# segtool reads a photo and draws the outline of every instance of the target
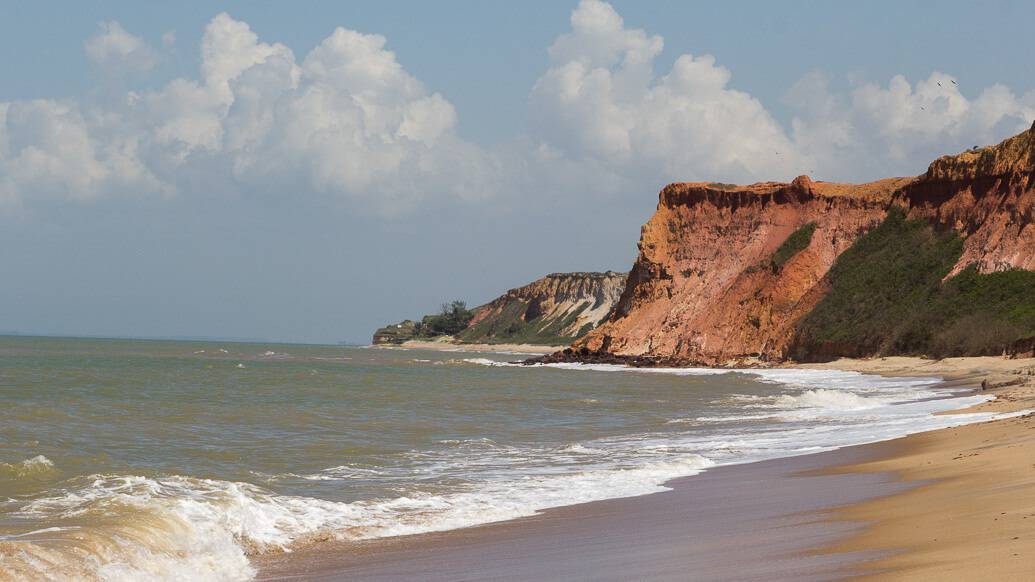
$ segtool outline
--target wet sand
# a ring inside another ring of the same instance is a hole
[[[913,435],[890,443],[895,452],[846,467],[841,471],[895,475],[899,483],[914,485],[902,493],[851,505],[836,513],[853,524],[862,521],[871,524],[852,537],[827,549],[833,552],[883,552],[880,558],[864,564],[865,580],[949,581],[990,580],[1035,580],[1035,416],[1030,415]],[[997,400],[976,406],[971,410],[1009,412],[1035,409],[1035,386],[1032,381],[1032,360],[1008,360],[1000,358],[961,358],[939,363],[921,362],[920,369],[976,375],[975,380],[987,379]],[[865,366],[893,366],[904,362],[866,362]],[[887,369],[886,373],[899,373],[903,370]]]
[[[365,581],[414,580],[434,581],[475,580],[523,581],[540,580],[832,580],[853,574],[858,563],[878,556],[874,552],[818,553],[809,549],[832,544],[863,528],[861,523],[829,519],[832,508],[905,489],[888,474],[864,472],[830,474],[822,471],[832,466],[869,461],[886,452],[883,446],[868,446],[744,465],[715,468],[699,475],[670,481],[671,491],[639,497],[608,500],[549,510],[528,518],[458,530],[358,543],[324,542],[293,553],[261,557],[259,580],[354,580]]]

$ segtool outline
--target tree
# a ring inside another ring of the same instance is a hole
[[[421,335],[428,337],[444,335],[453,335],[465,329],[473,316],[472,312],[466,308],[466,303],[461,300],[455,300],[449,303],[442,304],[439,314],[424,317],[419,327]]]

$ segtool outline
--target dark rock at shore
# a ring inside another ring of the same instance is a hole
[[[686,359],[636,355],[623,355],[615,354],[604,351],[593,351],[585,347],[575,348],[570,347],[557,352],[524,360],[520,363],[527,365],[559,363],[604,364],[620,365],[641,368],[660,367],[692,367],[704,365],[702,363]]]

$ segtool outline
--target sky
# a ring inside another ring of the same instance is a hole
[[[949,2],[934,10],[925,2],[582,2],[177,2],[0,2],[0,176],[0,332],[103,336],[253,338],[285,341],[366,343],[376,326],[427,313],[455,297],[476,305],[552,271],[628,269],[635,257],[639,228],[652,214],[660,188],[671,181],[755,182],[810,174],[815,180],[858,181],[921,173],[936,156],[1002,140],[1032,125],[1035,105],[1035,39],[1028,31],[1035,9],[1027,2]]]

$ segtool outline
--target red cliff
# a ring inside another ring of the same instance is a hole
[[[964,252],[950,276],[975,263],[982,273],[1012,268],[1035,269],[1035,180],[1035,125],[1031,130],[995,146],[937,159],[926,173],[916,178],[894,178],[858,185],[813,182],[803,175],[790,184],[769,182],[743,186],[701,183],[671,184],[662,190],[656,213],[642,229],[638,256],[613,317],[574,345],[589,351],[624,356],[649,356],[677,363],[715,364],[748,359],[775,360],[784,358],[798,322],[823,298],[829,284],[826,275],[837,258],[862,235],[882,222],[891,204],[908,207],[909,217],[928,220],[938,228],[956,229],[964,239]],[[791,240],[800,246],[786,249]]]
[[[926,173],[898,193],[898,199],[910,209],[910,218],[923,218],[944,227],[955,229],[965,236],[963,255],[949,276],[955,275],[968,265],[974,264],[985,273],[1015,268],[1035,270],[1035,151],[1035,123],[1032,128],[997,145],[939,158],[932,163]]]

